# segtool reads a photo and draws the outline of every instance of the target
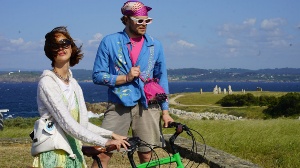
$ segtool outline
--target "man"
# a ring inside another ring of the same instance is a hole
[[[94,64],[93,73],[93,83],[108,86],[108,106],[101,127],[112,131],[118,134],[127,136],[128,131],[131,126],[132,130],[132,135],[140,138],[150,144],[162,146],[164,141],[162,136],[161,129],[160,119],[164,120],[164,127],[167,127],[169,122],[173,121],[168,112],[168,101],[166,100],[161,103],[148,104],[146,98],[144,91],[144,82],[140,79],[148,79],[155,78],[159,79],[159,83],[168,95],[168,87],[167,72],[163,49],[161,43],[146,33],[147,26],[152,22],[152,18],[148,17],[148,12],[151,8],[136,0],[126,1],[121,9],[123,16],[121,20],[125,27],[123,31],[104,37],[99,46]],[[147,147],[140,147],[138,151],[138,155],[141,163],[149,161],[151,157],[151,150]],[[102,154],[99,156],[104,167],[107,167],[109,160],[113,154]]]

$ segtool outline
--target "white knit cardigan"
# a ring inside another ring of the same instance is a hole
[[[60,81],[53,72],[49,70],[45,70],[41,76],[38,86],[37,94],[38,104],[38,110],[42,118],[50,119],[58,124],[64,131],[66,133],[82,141],[93,144],[103,146],[109,140],[103,137],[111,138],[112,131],[107,130],[92,124],[88,120],[87,108],[86,107],[85,102],[81,88],[77,82],[72,76],[72,73],[70,69],[70,73],[71,75],[69,85],[74,88],[76,97],[78,101],[79,109],[79,123],[72,117],[70,112],[68,109],[68,104],[66,104],[63,97],[63,93],[58,82]],[[64,145],[69,145],[68,143]]]

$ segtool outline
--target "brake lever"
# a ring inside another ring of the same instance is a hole
[[[141,141],[142,140],[138,137],[130,137],[132,138],[128,138],[127,142],[131,145],[129,146],[127,146],[128,151],[134,150],[140,145]]]
[[[168,126],[167,128],[171,128],[176,127],[179,125],[181,125],[181,123],[174,122],[170,122],[169,121]]]

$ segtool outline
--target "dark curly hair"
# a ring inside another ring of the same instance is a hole
[[[79,63],[79,62],[83,57],[83,53],[81,53],[81,51],[82,45],[78,47],[77,47],[65,26],[61,26],[53,29],[52,31],[48,32],[45,36],[45,43],[44,47],[45,55],[52,61],[51,66],[54,67],[54,62],[55,62],[54,58],[56,57],[57,53],[58,52],[54,50],[53,45],[53,44],[57,43],[56,38],[56,34],[60,33],[64,35],[65,37],[71,41],[72,52],[70,60],[70,66],[72,67],[77,64]]]
[[[126,19],[127,19],[131,16],[125,16],[125,15],[120,18],[120,19],[123,24],[126,25]]]

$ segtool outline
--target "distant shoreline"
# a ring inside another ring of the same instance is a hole
[[[169,80],[169,83],[172,82],[176,83],[177,81],[177,83],[182,82],[182,83],[186,82],[195,83],[202,82],[219,83],[299,83],[300,85],[300,81],[212,81],[208,80],[202,81],[194,81],[178,80]],[[5,83],[38,83],[38,81],[1,81],[0,79],[0,83],[4,84]],[[93,83],[93,81],[81,81],[77,80],[78,83]]]
[[[300,68],[286,68],[264,69],[254,70],[234,68],[224,69],[208,69],[186,68],[180,69],[167,69],[168,79],[171,82],[269,82],[267,83],[274,82],[286,83],[295,82],[300,82]],[[39,78],[43,71],[0,71],[0,82],[38,82]],[[72,69],[73,76],[77,81],[82,82],[92,82],[92,70],[76,69]]]

